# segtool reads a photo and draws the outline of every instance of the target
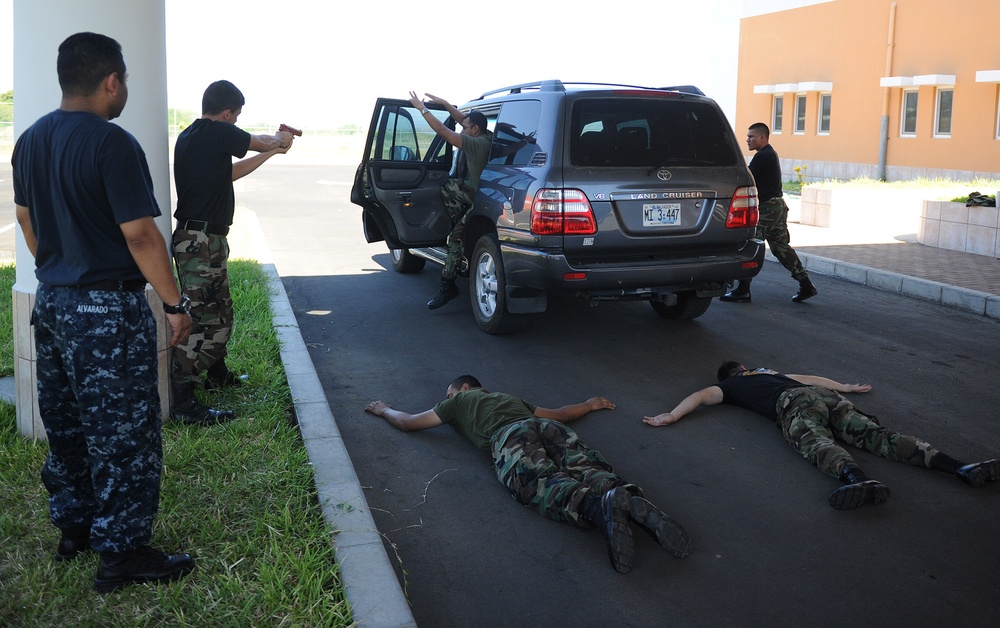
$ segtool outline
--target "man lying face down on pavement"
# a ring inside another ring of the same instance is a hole
[[[597,527],[606,539],[611,564],[620,573],[627,573],[634,564],[635,551],[630,522],[634,523],[653,537],[663,548],[676,557],[687,556],[689,539],[682,526],[645,499],[641,489],[619,477],[600,453],[585,446],[566,424],[596,410],[614,409],[615,405],[605,397],[593,397],[583,402],[552,409],[538,407],[512,395],[487,391],[474,376],[462,375],[448,386],[445,399],[429,410],[414,414],[399,411],[382,401],[372,401],[364,409],[403,431],[425,430],[446,423],[479,448],[491,453],[497,477],[520,503],[553,520],[585,527],[589,525]]]

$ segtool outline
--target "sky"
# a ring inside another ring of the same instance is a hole
[[[547,79],[655,86],[693,84],[718,101],[731,121],[735,114],[739,18],[815,3],[808,0],[702,0],[694,3],[657,0],[632,0],[613,13],[599,3],[578,3],[565,0],[505,0],[498,15],[471,4],[464,5],[403,0],[320,2],[313,0],[166,0],[168,106],[199,111],[202,91],[210,82],[224,78],[236,84],[247,98],[240,123],[284,123],[311,129],[337,128],[351,123],[366,127],[377,96],[408,98],[409,91],[430,92],[458,105],[494,88]],[[0,0],[0,92],[12,89],[12,0]]]

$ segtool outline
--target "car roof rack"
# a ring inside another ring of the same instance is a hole
[[[551,80],[545,80],[508,86],[485,92],[473,100],[481,100],[499,94],[518,94],[525,90],[550,91],[566,91],[566,86],[571,85],[593,87],[607,87],[665,91],[671,91],[704,96],[704,92],[693,85],[686,85],[662,87],[655,87],[596,82],[587,82]]]

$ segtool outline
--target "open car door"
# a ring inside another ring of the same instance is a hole
[[[447,181],[452,165],[452,147],[434,132],[417,109],[406,100],[379,98],[376,103],[368,133],[363,160],[357,170],[350,200],[363,208],[363,223],[366,240],[370,243],[385,240],[390,249],[424,247],[444,244],[452,227],[451,222],[440,195],[440,188]],[[453,129],[454,124],[447,112],[437,105],[427,104],[433,115]]]

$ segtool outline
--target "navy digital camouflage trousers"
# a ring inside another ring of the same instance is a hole
[[[442,271],[442,277],[446,279],[455,279],[458,267],[464,255],[463,237],[468,212],[471,208],[475,197],[475,190],[463,179],[450,179],[441,187],[441,195],[453,226],[447,241],[447,254],[444,267]]]
[[[228,276],[229,245],[225,236],[207,234],[202,231],[177,229],[173,235],[173,254],[182,291],[191,299],[192,332],[187,342],[173,348],[172,383],[177,386],[199,381],[200,374],[227,356],[227,344],[232,332],[233,322],[233,307]]]
[[[930,460],[938,451],[929,444],[914,437],[892,431],[856,409],[851,402],[838,393],[821,387],[800,387],[788,390],[779,397],[777,406],[780,426],[787,442],[803,456],[828,475],[838,478],[845,464],[853,463],[853,459],[845,449],[836,443],[836,439],[887,459],[930,468]]]
[[[755,234],[755,238],[766,240],[771,252],[780,263],[789,271],[794,279],[798,281],[808,279],[808,275],[795,251],[790,245],[790,236],[787,226],[787,218],[788,208],[782,197],[776,197],[761,203],[759,207],[759,220]]]
[[[40,474],[48,492],[52,524],[61,529],[90,527],[92,549],[101,552],[125,552],[149,542],[158,506],[162,460],[161,424],[157,383],[156,324],[143,292],[110,292],[48,287],[43,284],[38,286],[32,319],[35,333],[38,407],[48,437],[49,452]]]
[[[578,435],[562,422],[539,418],[526,418],[506,425],[493,436],[491,444],[494,467],[498,478],[522,505],[532,508],[547,518],[584,527],[589,525],[580,519],[579,509],[584,496],[590,491],[599,496],[616,487],[628,484],[615,473],[608,461],[597,451],[590,449],[579,441]]]

